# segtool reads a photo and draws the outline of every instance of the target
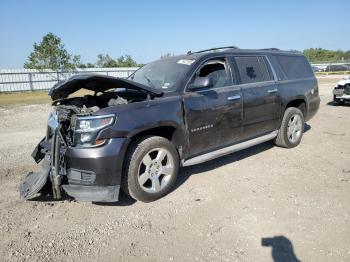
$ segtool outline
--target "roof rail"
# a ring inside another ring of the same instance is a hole
[[[276,48],[265,48],[261,49],[258,50],[261,50],[266,51],[264,50],[269,51],[280,51],[280,49]]]
[[[234,46],[228,46],[224,47],[220,47],[207,49],[194,52],[190,51],[187,52],[187,56],[188,55],[195,53],[200,53],[204,52],[217,50],[224,49],[239,49],[238,47]]]

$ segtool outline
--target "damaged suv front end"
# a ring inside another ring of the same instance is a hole
[[[339,81],[335,87],[334,86],[333,94],[333,98],[334,102],[339,103],[350,102],[350,76],[349,76],[344,79]]]
[[[129,142],[127,137],[116,137],[109,129],[118,123],[118,116],[114,113],[109,114],[100,109],[109,107],[124,106],[130,103],[146,100],[152,97],[161,96],[162,92],[129,80],[98,75],[76,75],[64,82],[58,83],[48,92],[53,100],[53,109],[49,116],[46,135],[33,151],[32,156],[37,163],[42,162],[41,171],[29,173],[20,185],[20,194],[22,198],[27,199],[34,198],[46,184],[51,185],[53,197],[57,199],[62,198],[62,189],[70,196],[80,201],[99,202],[113,202],[118,201],[120,186],[123,159]],[[67,98],[70,95],[82,88],[94,91],[94,95],[86,95],[82,97]],[[123,89],[119,92],[115,88]],[[127,92],[132,89],[133,94]]]

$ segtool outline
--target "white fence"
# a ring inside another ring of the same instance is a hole
[[[0,92],[36,91],[39,90],[48,90],[59,81],[65,80],[74,75],[80,73],[94,73],[125,78],[139,68],[133,67],[127,68],[95,68],[79,69],[73,72],[60,72],[47,70],[43,71],[28,69],[0,69]],[[326,63],[322,64],[311,64],[315,72],[342,71],[350,71],[350,63]]]
[[[99,74],[112,76],[125,78],[134,72],[137,68],[131,67],[133,68],[95,68],[79,69],[73,72],[60,72],[47,70],[43,71],[34,70],[30,69],[0,69],[0,92],[6,92],[29,91],[46,90],[50,89],[53,85],[60,81],[67,79],[73,75],[80,73],[95,73]]]

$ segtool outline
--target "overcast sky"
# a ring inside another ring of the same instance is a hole
[[[139,0],[123,1],[100,1],[66,0],[48,1],[40,0],[34,1],[0,0],[0,68],[22,68],[25,61],[32,50],[34,42],[40,42],[45,33],[52,32],[60,37],[68,50],[74,54],[81,54],[83,62],[95,62],[98,54],[102,53],[117,57],[123,54],[129,54],[140,63],[145,63],[159,58],[161,54],[168,53],[180,54],[189,51],[221,46],[233,45],[243,48],[259,48],[272,47],[301,50],[311,47],[320,47],[328,49],[350,50],[350,0],[314,1],[261,1],[257,0],[241,1],[218,0],[212,1],[206,0],[143,1]]]

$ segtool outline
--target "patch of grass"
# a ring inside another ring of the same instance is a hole
[[[48,92],[42,92],[37,91],[39,92],[26,92],[6,93],[1,93],[0,96],[0,106],[5,107],[7,107],[17,105],[39,104],[51,103],[50,102],[51,100],[47,93]]]
[[[51,103],[52,101],[50,97],[49,95],[48,97],[48,91],[36,91],[34,92],[24,92],[4,93],[0,93],[0,107],[7,107],[24,105],[37,104],[44,104]],[[69,96],[72,97],[83,96],[89,94],[93,95],[93,92],[86,90],[80,90]]]

